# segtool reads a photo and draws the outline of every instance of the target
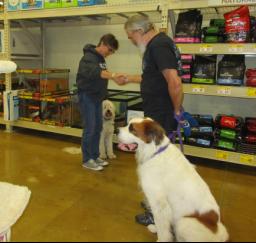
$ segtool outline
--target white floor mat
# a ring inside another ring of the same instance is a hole
[[[16,222],[21,216],[26,208],[28,204],[31,194],[30,190],[26,187],[16,186],[8,183],[4,183],[0,182],[0,235],[2,231],[3,232],[8,231]]]

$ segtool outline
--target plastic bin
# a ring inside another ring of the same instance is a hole
[[[20,95],[19,96],[19,119],[22,120],[36,122],[40,122],[41,118],[40,117],[40,112],[41,104],[40,97],[33,97],[27,96],[24,94]]]
[[[72,107],[71,106],[71,98],[70,94],[65,96],[41,98],[41,106],[40,115],[41,121],[39,121],[43,124],[63,127],[66,126],[71,126]]]
[[[35,69],[19,69],[21,70],[17,70],[17,72],[19,76],[19,83],[23,85],[25,89],[29,92],[31,92],[31,96],[34,93],[39,93],[42,95],[49,95],[60,94],[68,91],[69,89],[69,74],[70,70],[66,69],[49,69],[45,70]]]

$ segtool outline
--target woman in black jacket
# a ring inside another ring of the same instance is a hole
[[[115,53],[119,46],[118,42],[113,34],[107,34],[102,37],[98,45],[99,46],[87,45],[83,48],[84,54],[80,62],[77,77],[78,94],[81,113],[84,128],[82,140],[83,164],[85,168],[98,171],[103,170],[103,166],[109,165],[108,162],[104,161],[99,158],[99,150],[100,136],[102,129],[102,101],[106,98],[107,94],[108,80],[111,79],[118,83],[123,83],[126,77],[120,74],[111,73],[107,69],[105,58]]]

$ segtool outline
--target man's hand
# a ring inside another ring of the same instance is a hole
[[[119,85],[125,85],[127,83],[128,79],[127,80],[127,75],[123,74],[116,74],[113,76],[113,80]]]

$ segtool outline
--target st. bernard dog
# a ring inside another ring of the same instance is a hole
[[[163,129],[159,124],[152,120],[147,118],[135,118],[130,121],[127,127],[120,128],[119,133],[119,140],[123,143],[138,143],[138,148],[136,156],[138,164],[138,173],[140,184],[152,210],[156,226],[152,225],[148,229],[157,233],[159,242],[170,242],[175,240],[179,242],[225,242],[229,240],[229,236],[225,226],[221,223],[220,209],[209,188],[197,172],[194,166],[190,163],[176,146],[170,143]]]

